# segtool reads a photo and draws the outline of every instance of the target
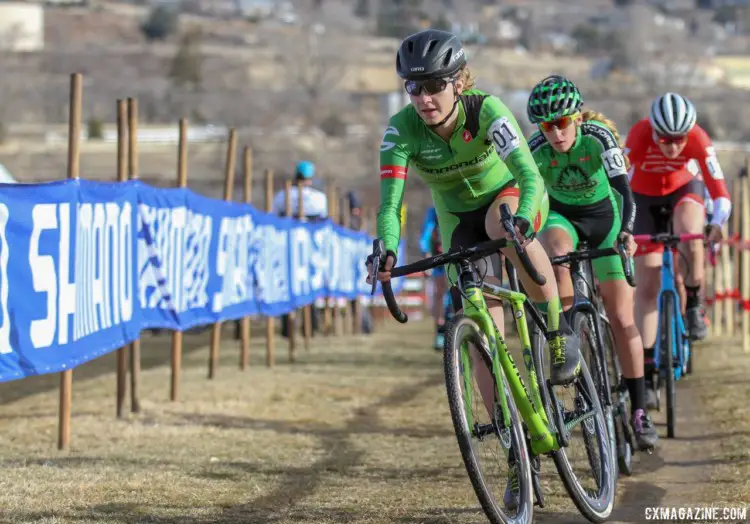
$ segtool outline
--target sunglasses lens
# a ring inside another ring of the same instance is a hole
[[[659,136],[658,138],[660,143],[666,145],[678,144],[682,143],[685,139],[685,136],[677,137]]]
[[[407,81],[405,84],[405,88],[408,94],[414,96],[418,96],[421,92],[423,88],[428,95],[433,95],[443,91],[447,85],[448,81],[441,79],[428,79],[430,80],[416,81]]]
[[[551,132],[554,128],[560,129],[564,129],[568,127],[574,121],[573,116],[569,115],[560,118],[554,121],[542,122],[540,124],[541,129],[546,132]]]
[[[432,79],[430,80],[426,80],[423,85],[428,94],[432,95],[443,91],[447,85],[446,81],[442,79]]]

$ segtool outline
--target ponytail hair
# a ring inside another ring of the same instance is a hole
[[[625,161],[625,165],[626,169],[630,169],[631,165],[629,159],[624,151],[624,146],[622,143],[621,138],[613,121],[608,118],[603,114],[595,111],[590,110],[583,113],[582,117],[583,123],[591,120],[599,122],[608,128],[613,134],[619,146],[623,150],[623,154]]]

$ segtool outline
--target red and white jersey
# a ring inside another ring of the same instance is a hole
[[[685,147],[677,158],[669,159],[661,151],[648,118],[644,118],[635,124],[627,135],[625,151],[631,163],[629,174],[631,188],[634,193],[650,196],[667,196],[686,184],[695,177],[702,178],[714,204],[714,223],[723,224],[729,216],[731,209],[730,196],[724,181],[724,175],[718,160],[715,149],[707,133],[697,124],[689,131]],[[722,212],[716,217],[719,207]]]

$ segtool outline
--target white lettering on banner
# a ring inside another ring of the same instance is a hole
[[[332,229],[330,238],[329,255],[330,264],[329,269],[330,273],[330,287],[331,291],[336,291],[339,289],[340,269],[340,255],[341,249],[340,242],[340,238],[335,229]]]
[[[288,233],[284,230],[277,230],[273,225],[265,225],[259,228],[258,237],[254,238],[254,249],[259,249],[256,266],[257,276],[258,300],[270,304],[287,301],[290,297],[288,270]]]
[[[341,240],[341,249],[340,254],[341,258],[339,266],[341,271],[340,272],[339,284],[338,289],[344,293],[350,293],[354,291],[354,269],[352,260],[354,255],[356,255],[356,241],[349,237],[343,237]]]
[[[291,244],[291,277],[292,291],[294,295],[306,295],[311,292],[310,277],[310,265],[312,249],[311,243],[312,241],[310,233],[305,227],[295,227],[290,230]]]
[[[8,312],[9,286],[8,273],[9,251],[9,246],[6,235],[6,228],[9,217],[9,211],[7,207],[4,203],[0,203],[0,313],[3,317],[0,321],[0,354],[6,354],[12,352],[10,337],[10,320]]]
[[[138,259],[140,300],[142,307],[166,309],[172,306],[179,313],[195,308],[204,307],[208,304],[209,255],[210,251],[212,216],[194,213],[185,207],[165,208],[155,208],[141,203],[138,243]],[[170,296],[164,296],[160,284],[160,280]],[[150,237],[151,245],[147,242],[146,231]],[[152,256],[156,257],[156,261],[152,260]],[[171,303],[166,300],[171,297]]]
[[[250,300],[249,285],[249,251],[250,235],[253,229],[252,217],[248,214],[240,217],[225,218],[221,221],[217,257],[217,273],[222,279],[222,287],[220,292],[214,293],[212,307],[214,312],[220,312],[223,308]]]
[[[46,294],[46,317],[31,320],[30,339],[35,348],[48,347],[55,343],[63,345],[69,342],[69,316],[73,316],[74,340],[120,323],[129,321],[132,317],[133,283],[128,272],[123,269],[132,266],[132,229],[130,204],[125,202],[121,206],[115,203],[77,204],[77,232],[74,258],[75,278],[70,280],[71,225],[70,204],[36,204],[32,211],[33,228],[30,240],[29,257],[34,291]],[[48,230],[58,230],[58,263],[56,268],[53,255],[39,253],[41,234]]]
[[[84,203],[78,205],[77,233],[74,262],[76,266],[73,299],[70,303],[75,303],[74,316],[74,340],[131,320],[133,313],[133,288],[132,273],[128,270],[134,263],[132,211],[130,203],[111,203]],[[61,344],[67,343],[67,313],[60,320],[60,334],[57,341]],[[61,230],[61,259],[69,250],[70,238]],[[60,262],[60,275],[66,275],[68,270]],[[69,222],[68,218],[60,223]],[[69,247],[62,248],[63,243]]]
[[[330,249],[330,240],[333,230],[329,227],[318,228],[313,235],[314,248],[311,257],[311,261],[314,272],[310,280],[311,287],[316,292],[323,290],[329,279]]]

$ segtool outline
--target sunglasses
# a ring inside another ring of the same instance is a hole
[[[658,143],[665,145],[681,144],[686,141],[687,137],[685,135],[677,137],[663,136],[655,134]]]
[[[539,125],[540,129],[545,132],[551,132],[556,128],[561,130],[566,128],[573,124],[576,119],[578,115],[576,114],[564,116],[555,120],[551,121],[540,122]]]
[[[404,87],[408,94],[413,96],[417,96],[424,90],[429,95],[434,95],[444,91],[448,84],[453,83],[455,79],[428,79],[424,80],[410,80],[405,82]]]

